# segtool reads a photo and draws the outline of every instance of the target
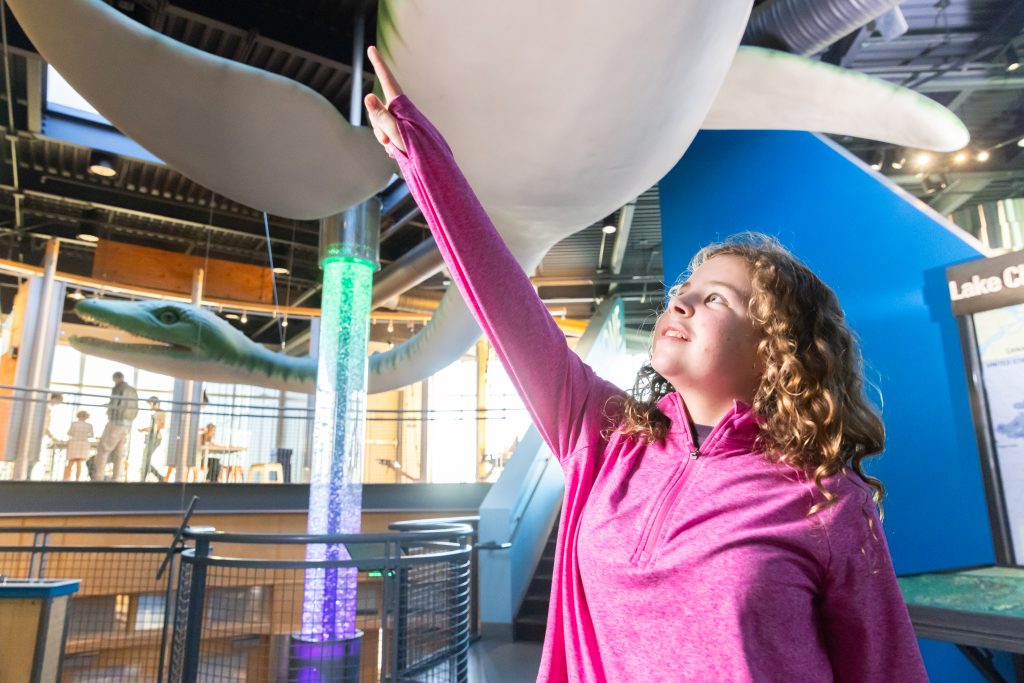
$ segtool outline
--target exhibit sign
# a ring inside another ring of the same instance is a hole
[[[947,268],[947,279],[954,315],[964,315],[1024,303],[1024,250],[991,258],[978,259]]]

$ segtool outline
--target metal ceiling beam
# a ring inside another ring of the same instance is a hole
[[[562,287],[588,285],[606,285],[616,283],[636,283],[640,284],[647,283],[661,283],[663,279],[660,275],[613,275],[603,274],[598,275],[556,276],[540,276],[531,278],[531,282],[537,287]]]
[[[992,24],[990,29],[976,39],[972,45],[973,49],[971,53],[942,66],[936,69],[930,74],[917,79],[911,79],[901,84],[922,93],[921,87],[929,82],[959,70],[966,65],[980,60],[1000,51],[1024,29],[1024,2],[1013,2],[1007,4],[1007,10]]]
[[[966,179],[991,182],[1020,179],[1024,175],[1024,171],[1018,170],[1002,170],[998,171],[948,171],[950,177],[954,179]],[[886,176],[891,180],[901,185],[908,185],[919,184],[921,179],[912,173]]]
[[[636,199],[623,206],[620,211],[614,244],[612,249],[610,269],[613,274],[617,275],[621,273],[624,257],[630,234],[637,201]]]
[[[968,202],[979,192],[987,187],[991,181],[984,178],[959,177],[951,180],[945,189],[938,193],[927,203],[940,214],[949,215]]]
[[[91,199],[86,196],[78,197],[33,189],[22,188],[21,192],[28,197],[34,197],[63,204],[75,205],[82,210],[93,208],[164,223],[168,223],[198,230],[208,230],[218,233],[262,242],[266,239],[264,235],[202,222],[185,219],[117,205],[101,201],[99,193]],[[318,245],[293,242],[289,239],[271,236],[271,243],[293,246],[306,251],[318,251]],[[14,187],[0,184],[0,189],[13,193],[17,191]],[[71,220],[81,220],[70,215]],[[108,191],[108,195],[117,193]]]
[[[932,79],[912,88],[917,92],[924,93],[950,92],[967,90],[976,91],[1017,91],[1024,90],[1024,77],[1014,77],[964,76],[955,75]]]

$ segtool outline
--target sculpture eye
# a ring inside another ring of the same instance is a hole
[[[178,322],[180,318],[177,312],[168,309],[159,312],[157,315],[158,320],[162,323],[167,324],[173,324]]]

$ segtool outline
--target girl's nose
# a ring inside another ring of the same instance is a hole
[[[693,310],[692,306],[689,305],[684,298],[680,296],[672,300],[670,307],[673,312],[684,317],[688,317],[692,314]]]

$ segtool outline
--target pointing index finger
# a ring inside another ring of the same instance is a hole
[[[381,84],[383,93],[385,100],[385,106],[389,106],[393,100],[402,95],[402,91],[389,68],[380,55],[375,46],[368,47],[368,57]]]

